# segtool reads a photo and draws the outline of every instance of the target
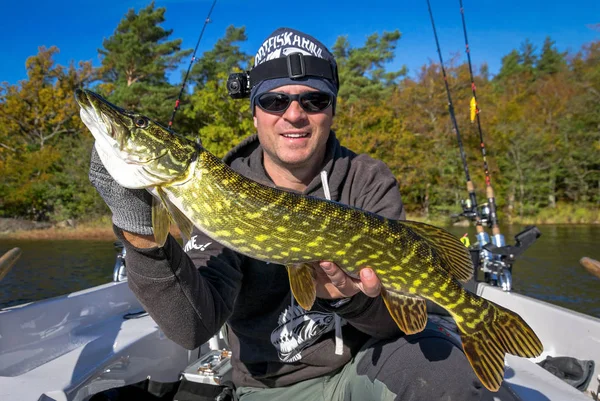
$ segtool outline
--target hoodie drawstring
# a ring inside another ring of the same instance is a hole
[[[338,314],[334,313],[335,335],[335,355],[343,355],[343,340],[341,326],[341,318]],[[329,187],[328,182],[328,176],[327,171],[323,170],[320,175],[325,197],[327,200],[331,200],[331,196]]]

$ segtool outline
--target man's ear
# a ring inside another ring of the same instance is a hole
[[[255,116],[254,115],[253,120],[255,129],[259,128],[258,127],[257,117]]]

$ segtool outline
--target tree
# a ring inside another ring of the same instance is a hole
[[[57,138],[57,136],[76,133],[79,127],[74,121],[77,117],[79,110],[73,96],[73,89],[90,81],[92,72],[92,68],[90,62],[80,63],[77,68],[73,63],[67,68],[54,65],[53,56],[60,51],[54,46],[48,49],[40,46],[38,55],[28,58],[26,62],[27,79],[16,85],[5,83],[0,87],[0,94],[3,106],[0,110],[1,116],[7,123],[6,129],[12,133],[11,138],[14,146],[25,145],[34,149],[40,149]]]
[[[230,73],[244,71],[248,66],[251,56],[240,50],[238,43],[246,40],[245,27],[237,28],[229,25],[226,30],[224,37],[220,38],[211,50],[205,52],[192,69],[192,76],[196,84],[194,92],[189,99],[189,105],[184,114],[185,119],[179,123],[187,133],[199,137],[206,148],[210,151],[223,157],[228,150],[254,131],[252,116],[248,99],[236,100],[229,97],[226,85],[227,79]]]
[[[168,41],[167,38],[172,35],[172,30],[166,30],[159,25],[165,21],[165,8],[156,8],[152,1],[147,7],[136,13],[134,9],[130,9],[121,21],[112,36],[104,40],[102,49],[98,50],[102,58],[102,65],[99,70],[99,76],[103,83],[101,87],[111,101],[126,109],[138,111],[160,122],[167,123],[179,89],[168,83],[166,73],[176,68],[185,56],[190,54],[191,50],[180,51],[182,39]]]
[[[565,53],[560,53],[556,48],[555,43],[550,37],[546,37],[542,49],[542,51],[536,66],[537,71],[540,76],[555,74],[566,69]]]
[[[406,66],[398,71],[386,72],[385,63],[392,61],[397,42],[401,36],[400,31],[385,32],[380,36],[376,33],[369,36],[364,46],[357,48],[352,48],[346,36],[339,36],[333,47],[333,53],[337,61],[341,86],[339,96],[350,105],[360,99],[380,99],[390,94],[393,88],[398,82],[398,78],[406,74]]]
[[[53,56],[59,51],[57,47],[45,48],[40,46],[38,54],[27,59],[26,65],[28,78],[16,85],[3,84],[1,88],[0,119],[2,150],[0,157],[0,176],[4,178],[0,183],[0,215],[26,217],[41,220],[52,219],[60,202],[66,210],[61,217],[72,217],[69,210],[75,202],[73,194],[82,195],[93,191],[87,182],[87,171],[85,167],[71,168],[86,159],[79,156],[90,154],[91,136],[86,135],[78,115],[79,109],[72,94],[76,88],[90,81],[92,74],[91,63],[81,63],[76,67],[73,62],[67,67],[54,64]],[[68,194],[61,190],[65,181],[58,178],[59,173],[70,179],[72,193]],[[65,148],[66,141],[72,144]]]
[[[240,50],[240,46],[236,43],[247,41],[247,37],[245,31],[245,27],[236,28],[235,26],[231,25],[226,28],[225,36],[219,39],[211,50],[205,52],[200,59],[196,62],[191,71],[190,78],[197,86],[196,90],[202,89],[210,81],[218,80],[219,75],[228,75],[235,71],[242,71],[248,69],[252,57],[248,54]]]

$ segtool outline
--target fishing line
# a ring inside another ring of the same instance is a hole
[[[459,147],[461,158],[466,179],[466,183],[470,201],[469,210],[470,217],[474,217],[476,222],[477,232],[484,232],[481,217],[478,207],[474,186],[471,180],[467,163],[466,156],[455,115],[447,77],[441,52],[437,33],[431,7],[430,0],[427,0],[428,8],[433,30],[442,73],[445,85],[448,101],[448,109],[456,135]]]
[[[180,101],[184,91],[187,80],[193,64],[195,62],[197,50],[204,33],[205,29],[207,25],[210,21],[210,17],[215,6],[217,0],[214,0],[206,18],[197,42],[188,67],[177,98],[175,104],[171,117],[168,123],[168,129],[172,132],[172,127],[176,113],[178,110],[180,105]]]
[[[493,235],[497,235],[500,234],[498,223],[498,218],[496,210],[496,206],[495,197],[491,181],[491,177],[488,165],[485,143],[484,142],[480,119],[479,110],[477,99],[476,86],[474,80],[470,50],[467,33],[466,26],[463,3],[462,0],[459,0],[465,42],[465,46],[468,62],[471,83],[471,87],[473,96],[471,102],[471,122],[476,118],[479,135],[481,152],[482,154],[486,186],[486,194],[488,202],[489,212],[489,224],[492,228]]]

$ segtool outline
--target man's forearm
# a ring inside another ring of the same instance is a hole
[[[132,245],[137,248],[144,249],[154,248],[160,246],[155,240],[154,235],[144,235],[133,233],[126,231],[122,231],[124,238]]]

